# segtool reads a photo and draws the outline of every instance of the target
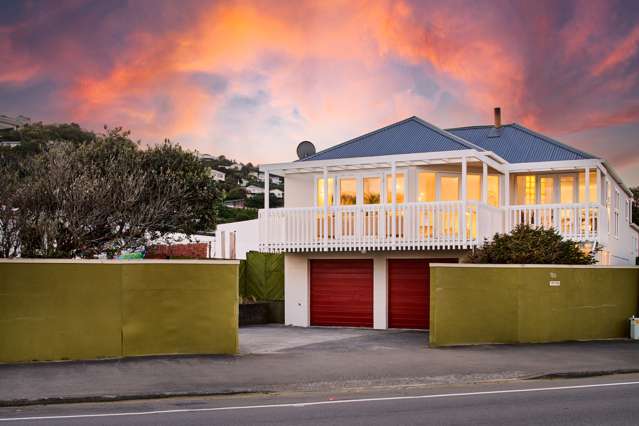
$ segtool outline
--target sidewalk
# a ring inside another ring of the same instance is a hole
[[[0,365],[0,405],[16,405],[22,403],[146,398],[179,395],[196,395],[297,390],[326,390],[349,387],[400,386],[423,384],[458,383],[525,378],[561,373],[580,374],[621,371],[639,371],[639,342],[618,340],[613,341],[579,342],[527,345],[493,345],[432,349],[426,346],[427,333],[412,331],[388,331],[345,329],[304,329],[276,326],[241,328],[240,337],[243,354],[236,356],[151,357],[116,360],[8,365]]]

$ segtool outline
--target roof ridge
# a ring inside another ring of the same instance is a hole
[[[591,158],[596,159],[599,158],[587,152],[585,152],[556,140],[545,135],[537,132],[517,123],[512,123],[512,126],[516,128],[533,136],[540,138],[549,143],[561,148],[566,149],[576,154],[577,154]]]
[[[416,116],[412,116],[417,122],[434,131],[435,131],[441,135],[450,139],[467,147],[468,148],[475,149],[481,152],[486,151],[485,149],[462,138],[449,132],[434,125]]]
[[[490,124],[486,124],[488,125],[479,125],[463,126],[444,129],[444,130],[448,131],[459,130],[471,129],[486,128],[494,127],[494,125]],[[516,123],[508,123],[510,124],[504,124],[500,126],[502,127],[506,127],[514,125]]]
[[[312,159],[314,157],[344,146],[357,141],[361,139],[375,134],[380,132],[394,127],[417,118],[414,114],[413,116],[407,118],[391,124],[382,127],[367,133],[348,140],[333,146],[329,147],[314,154],[305,158],[296,160],[297,161],[304,161]]]

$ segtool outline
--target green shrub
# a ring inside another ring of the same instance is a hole
[[[563,238],[555,229],[547,229],[531,227],[527,225],[519,225],[509,234],[496,234],[492,241],[488,241],[482,246],[466,257],[465,262],[470,263],[501,264],[560,264],[587,265],[596,263],[595,251],[586,252],[580,248],[577,242]]]

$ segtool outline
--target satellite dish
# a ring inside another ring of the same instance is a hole
[[[300,160],[308,157],[315,154],[316,152],[315,146],[309,141],[303,141],[298,144],[296,151],[297,151],[297,155]]]

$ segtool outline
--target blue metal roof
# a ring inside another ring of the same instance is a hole
[[[412,117],[380,129],[319,152],[300,161],[308,161],[364,157],[416,153],[449,151],[471,149],[483,150],[481,148],[467,141],[434,126],[417,117]]]
[[[492,125],[446,129],[447,131],[456,135],[498,155],[510,163],[519,163],[553,161],[591,159],[596,157],[590,154],[583,152],[514,123],[495,129]]]

